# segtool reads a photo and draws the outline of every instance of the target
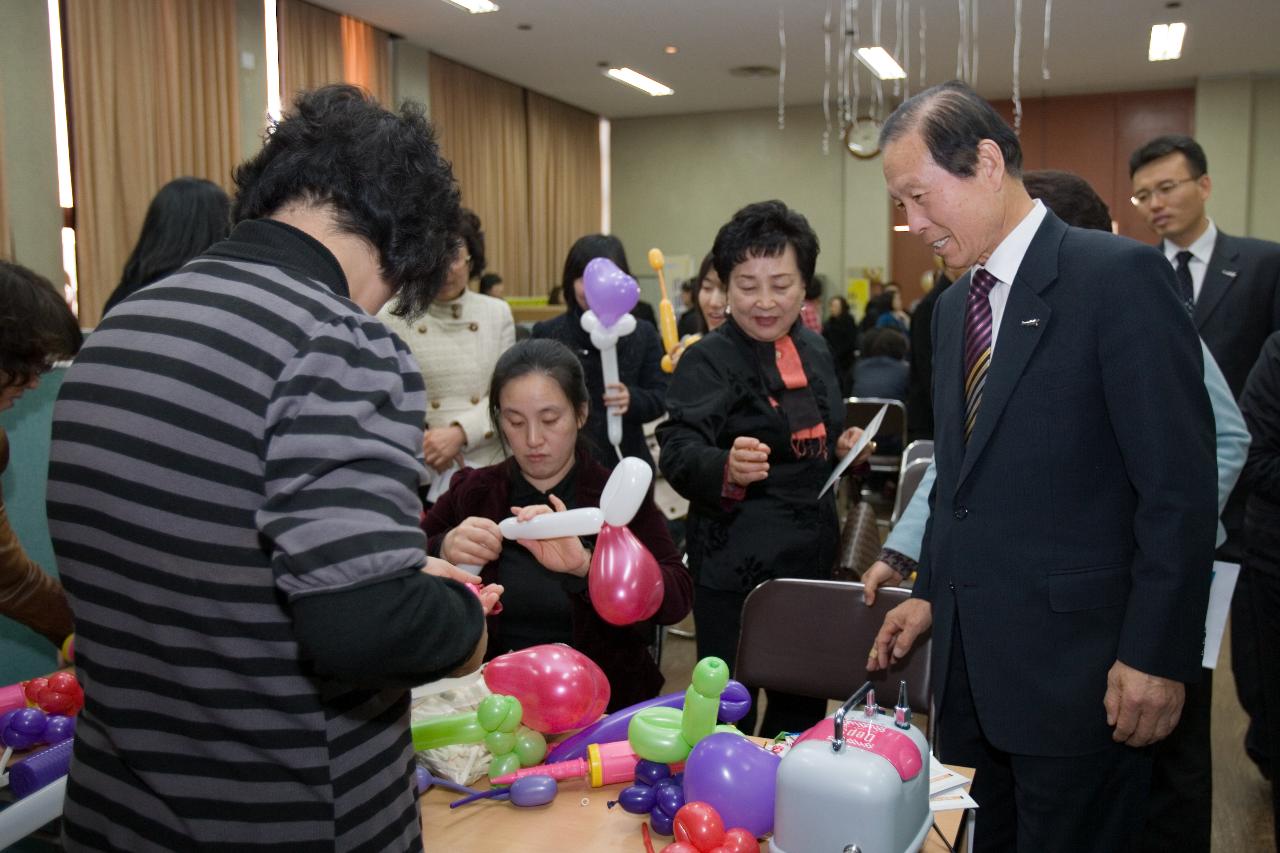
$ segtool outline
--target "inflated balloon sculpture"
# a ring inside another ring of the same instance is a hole
[[[63,670],[47,676],[0,687],[0,713],[16,708],[37,707],[47,713],[73,716],[83,707],[84,699],[83,691],[74,674]]]
[[[653,615],[661,605],[665,588],[660,568],[650,552],[627,527],[645,501],[652,478],[652,469],[638,458],[626,456],[613,470],[602,493],[600,508],[581,508],[542,514],[523,522],[508,517],[498,524],[504,538],[537,540],[573,536],[598,535],[588,577],[588,590],[594,608],[605,621],[620,626],[642,621]]]
[[[716,723],[722,694],[729,682],[729,668],[721,658],[707,657],[699,661],[693,670],[691,686],[687,689],[683,710],[662,706],[646,708],[633,716],[628,727],[628,739],[636,753],[647,760],[668,764],[684,761],[699,742],[718,730],[730,732],[727,736],[742,737],[731,725],[718,729]]]
[[[524,721],[529,727],[545,734],[553,734],[580,728],[596,720],[607,706],[610,694],[609,682],[600,667],[582,653],[564,644],[542,644],[499,656],[488,663],[483,670],[483,679],[491,691],[518,698],[524,710]]]
[[[655,832],[664,835],[672,835],[674,817],[685,802],[681,773],[673,775],[668,765],[642,759],[636,763],[633,784],[622,790],[616,803],[629,813],[650,816],[649,824]]]
[[[60,714],[51,715],[38,708],[11,709],[0,716],[0,742],[3,746],[17,750],[24,750],[40,744],[52,744],[74,736],[76,721],[74,717]]]
[[[680,808],[673,821],[673,829],[676,840],[662,849],[662,853],[757,853],[760,847],[755,837],[746,828],[736,827],[726,831],[724,821],[714,807],[704,802],[690,801]]]
[[[718,811],[728,825],[743,827],[754,836],[762,836],[772,831],[773,827],[779,756],[738,735],[717,733],[704,738],[694,748],[686,761],[683,784],[687,800],[708,803]]]
[[[593,258],[585,267],[583,278],[586,299],[589,309],[583,312],[580,322],[582,328],[590,335],[592,342],[600,352],[604,383],[606,387],[620,382],[615,348],[619,338],[633,332],[636,327],[635,318],[629,314],[639,300],[639,288],[635,279],[625,273],[607,258]],[[622,416],[611,409],[607,413],[607,427],[609,440],[621,459]]]
[[[483,743],[492,756],[489,772],[490,779],[513,772],[521,766],[536,766],[546,754],[546,741],[540,732],[520,725],[523,713],[520,701],[512,696],[495,694],[483,698],[475,711],[428,719],[414,723],[411,728],[414,749],[419,751],[457,744]]]

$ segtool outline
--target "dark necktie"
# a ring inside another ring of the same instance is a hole
[[[996,278],[984,269],[978,268],[972,275],[966,304],[964,365],[965,375],[965,438],[967,443],[974,426],[990,364],[992,351],[992,313],[988,295],[997,282]]]
[[[1178,294],[1189,314],[1194,313],[1195,302],[1193,281],[1191,272],[1189,268],[1189,262],[1194,255],[1189,251],[1185,250],[1176,253],[1176,275],[1178,286]]]

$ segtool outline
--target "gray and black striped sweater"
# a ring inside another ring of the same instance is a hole
[[[55,409],[48,492],[50,530],[77,624],[77,667],[86,691],[65,807],[65,841],[68,850],[420,851],[421,832],[410,780],[407,686],[458,665],[478,640],[483,622],[477,602],[458,585],[421,575],[425,542],[418,525],[425,392],[419,369],[400,340],[348,299],[342,269],[320,242],[280,222],[241,222],[229,240],[116,307],[88,340],[66,377]]]

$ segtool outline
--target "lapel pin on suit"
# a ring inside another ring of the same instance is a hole
[[[1234,270],[1223,269],[1222,274],[1230,278],[1234,278],[1238,275],[1238,271]]]
[[[1024,327],[1039,327],[1040,323],[1040,318],[1029,318],[1031,319],[1022,320],[1020,325]]]

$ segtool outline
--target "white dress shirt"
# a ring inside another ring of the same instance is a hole
[[[994,360],[997,339],[1011,286],[1030,244],[1047,213],[1047,207],[1037,198],[1031,210],[994,250],[986,263],[974,267],[985,269],[998,280],[988,295],[992,316],[991,347]]]
[[[1193,285],[1193,301],[1198,300],[1207,271],[1207,267],[1213,252],[1218,232],[1213,221],[1209,220],[1208,226],[1202,235],[1185,249],[1193,254],[1188,263]],[[1176,270],[1177,266],[1177,255],[1184,249],[1165,238],[1162,247],[1165,255]]]

